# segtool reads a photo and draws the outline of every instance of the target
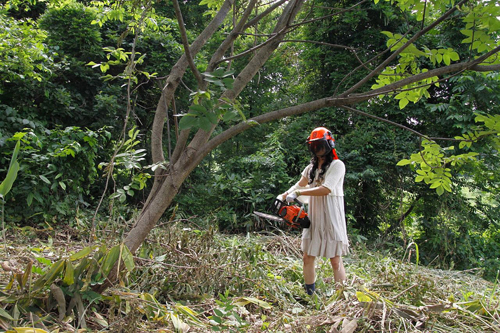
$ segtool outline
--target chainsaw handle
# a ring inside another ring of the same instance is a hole
[[[294,201],[301,207],[305,206],[304,205],[304,203],[299,200],[297,199],[299,198],[295,198]]]

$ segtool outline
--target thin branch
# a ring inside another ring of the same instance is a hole
[[[347,96],[358,89],[380,72],[399,55],[403,51],[415,41],[419,38],[438,25],[446,19],[458,9],[458,7],[465,3],[466,3],[470,0],[462,0],[452,8],[431,24],[417,33],[411,38],[402,46],[391,55],[376,68],[363,79],[342,94],[340,96]]]
[[[256,24],[263,18],[272,12],[278,7],[290,0],[281,0],[274,4],[270,7],[264,11],[260,14],[255,17],[246,24],[244,25],[243,30],[243,31],[252,26]]]
[[[259,49],[268,44],[280,35],[274,34],[273,36],[262,43],[243,52],[233,56],[222,59],[219,60],[215,62],[215,66],[223,62],[229,61],[242,57]]]
[[[359,57],[357,53],[355,48],[343,45],[329,43],[323,42],[304,40],[298,40],[292,39],[294,40],[284,40],[281,42],[288,42],[305,43],[309,43],[326,46],[337,48],[339,48],[347,50],[353,53],[353,54],[359,62],[360,64],[353,72],[349,73],[346,77],[353,73],[354,72],[358,69],[362,67],[371,70],[366,66],[367,62],[363,63],[363,62]],[[344,81],[342,79],[341,83]]]
[[[216,52],[215,51],[207,67],[207,71],[210,72],[221,62],[220,60],[224,55],[227,50],[234,45],[234,41],[245,28],[245,23],[253,10],[258,0],[251,0],[251,1],[245,10],[241,18],[237,24],[234,24],[234,28],[226,38],[220,45]]]
[[[216,62],[216,65],[222,62],[230,61],[244,56],[257,50],[266,45],[275,39],[280,33],[284,33],[283,29],[282,31],[268,35],[271,37],[264,42],[260,44],[238,54],[231,57],[225,58],[220,60]],[[303,25],[328,18],[350,11],[355,7],[358,6],[367,1],[368,0],[364,0],[360,2],[347,9],[345,9],[333,14],[326,15],[322,17],[314,19],[304,21],[294,24],[288,24],[287,27],[289,30],[288,32],[292,31]],[[342,48],[351,49],[345,46],[337,46]],[[250,24],[246,24],[245,28],[251,25]],[[320,42],[315,42],[311,41],[311,43],[322,43]],[[330,44],[330,46],[334,46],[334,44]],[[326,45],[326,43],[322,45]]]
[[[361,64],[355,68],[350,72],[344,76],[344,78],[340,81],[335,90],[333,96],[337,95],[338,90],[344,81],[356,72],[361,68],[365,68],[368,69],[366,65],[371,63],[376,59],[380,57],[386,53],[389,52],[392,47],[392,45],[386,49],[380,52],[374,56],[370,59],[364,62],[360,61]],[[404,38],[408,33],[407,31],[401,38]],[[399,42],[399,40],[396,42],[395,43]],[[373,70],[371,69],[370,69],[368,70]]]
[[[379,121],[384,122],[403,129],[411,132],[415,134],[419,137],[424,138],[428,140],[432,140],[434,138],[431,138],[419,132],[408,127],[381,117],[376,116],[353,108],[345,105],[341,105],[340,107],[352,112],[362,115],[366,117],[374,119]]]
[[[343,9],[331,14],[316,18],[299,22],[294,25],[290,26],[293,28],[307,24],[322,20],[336,16],[354,10],[358,6],[359,6],[368,1],[369,0],[363,0],[359,2],[348,8]]]
[[[179,4],[177,0],[172,0],[174,7],[179,26],[179,29],[184,49],[190,67],[198,83],[199,88],[203,85],[203,79],[196,66],[194,62],[193,58],[191,54],[183,19]]]
[[[113,175],[114,165],[117,154],[124,144],[126,139],[126,130],[132,109],[131,100],[131,88],[132,84],[131,77],[135,68],[136,46],[140,28],[146,18],[146,14],[151,7],[151,3],[149,2],[143,11],[136,27],[135,28],[135,35],[133,40],[131,53],[128,65],[125,69],[125,72],[130,71],[127,74],[127,107],[119,144],[115,149],[108,165],[110,167],[107,171],[105,186],[95,211],[92,219],[91,242],[95,239],[95,224],[96,218],[108,189],[110,180],[115,181]]]
[[[299,40],[293,39],[291,40],[284,40],[281,42],[289,42],[306,43],[310,43],[319,45],[328,46],[336,48],[340,48],[345,49],[351,51],[355,51],[356,49],[352,47],[336,44],[329,43],[323,42],[314,41],[304,40]]]
[[[481,138],[487,135],[477,136],[476,140],[468,139],[460,139],[440,137],[430,137],[426,135],[412,129],[408,127],[384,118],[379,117],[351,107],[342,105],[340,107],[352,112],[362,115],[366,117],[374,119],[379,121],[384,122],[403,129],[411,132],[415,134],[421,138],[426,139],[430,141],[444,141],[469,142],[473,142],[480,138]]]
[[[243,33],[239,33],[239,35],[244,36],[262,37],[266,37],[267,38],[272,37],[272,34],[265,34],[249,33],[245,33],[241,32]]]

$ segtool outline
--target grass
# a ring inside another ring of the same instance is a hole
[[[84,299],[87,332],[203,332],[212,331],[235,332],[431,332],[500,332],[500,291],[497,285],[467,272],[436,270],[411,263],[407,257],[403,260],[367,250],[362,246],[354,246],[350,255],[344,258],[348,279],[343,286],[335,286],[332,281],[332,272],[328,259],[317,259],[317,294],[311,297],[303,291],[299,235],[280,232],[253,233],[245,235],[223,235],[212,229],[202,230],[187,228],[179,224],[168,224],[154,230],[135,257],[135,268],[124,276],[120,283],[110,288],[100,297]],[[52,296],[48,288],[39,293],[37,301],[33,301],[29,310],[15,312],[14,303],[1,301],[22,296],[19,288],[6,289],[9,283],[17,284],[12,278],[14,270],[22,271],[28,261],[33,262],[35,272],[47,270],[53,262],[90,245],[75,238],[76,233],[57,231],[46,233],[30,234],[16,233],[16,237],[11,236],[1,249],[0,294],[0,328],[10,330],[14,327],[38,327],[46,331],[76,331],[81,325],[74,314],[67,313],[64,319],[58,319],[57,307],[49,306]],[[103,234],[99,239],[109,247],[117,242]],[[54,283],[58,283],[65,277],[61,275]],[[8,320],[4,312],[11,316],[14,320]],[[31,278],[36,279],[37,273],[33,273]]]

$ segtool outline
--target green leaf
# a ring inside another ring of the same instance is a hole
[[[22,277],[21,283],[21,287],[24,288],[26,285],[30,276],[31,276],[32,271],[33,263],[30,261],[27,265],[25,269],[24,273]]]
[[[89,260],[89,259],[84,257],[78,265],[74,270],[74,276],[81,278],[82,272],[84,272],[90,265],[91,267],[94,262],[95,264],[95,260]],[[89,270],[90,272],[90,269]]]
[[[404,159],[400,161],[395,165],[399,166],[403,166],[411,164],[411,160],[407,159]]]
[[[120,254],[120,245],[118,245],[111,248],[111,249],[105,257],[103,262],[102,269],[104,276],[107,276],[119,258]]]
[[[404,109],[406,107],[409,102],[410,101],[406,98],[401,98],[403,99],[400,99],[399,103],[399,107],[400,109]]]
[[[364,293],[360,291],[357,291],[356,294],[356,296],[359,302],[372,302],[372,298],[367,295]]]
[[[9,331],[7,332],[20,333],[50,333],[45,330],[37,328],[27,327],[16,327],[15,326],[14,331]]]
[[[70,256],[70,260],[73,261],[78,260],[84,257],[88,256],[95,247],[96,246],[90,246],[85,248]]]
[[[200,118],[199,120],[199,124],[200,128],[207,132],[209,132],[211,130],[212,126],[212,122],[207,118]]]
[[[0,185],[0,194],[4,197],[9,193],[16,178],[20,167],[18,162],[16,161],[9,169],[6,177],[2,183]]]
[[[437,187],[436,191],[438,195],[442,195],[444,193],[444,189],[443,186],[438,186],[440,187]]]
[[[65,274],[62,282],[68,286],[72,285],[74,282],[74,267],[71,262],[70,260],[66,260],[65,265],[66,269],[65,270]]]
[[[215,125],[216,124],[218,123],[218,118],[216,114],[211,112],[207,114],[207,118],[210,122],[210,123]]]
[[[448,192],[452,192],[451,191],[450,183],[444,183],[442,184],[444,189],[445,190]]]
[[[179,129],[182,130],[189,129],[193,127],[197,127],[198,125],[198,118],[192,115],[190,117],[189,114],[185,115],[184,115],[179,122]]]
[[[35,283],[32,291],[36,291],[44,287],[49,287],[62,271],[64,267],[65,261],[66,260],[60,260],[56,262],[55,262],[47,273],[41,276]]]
[[[46,183],[50,185],[51,184],[50,180],[45,177],[46,176],[40,175],[39,174],[39,178]]]
[[[431,189],[435,189],[436,188],[442,186],[442,184],[441,180],[439,180],[434,182],[433,182],[430,187]]]
[[[211,78],[207,77],[206,76],[205,81],[216,84],[216,85],[220,85],[222,84],[221,80],[216,78]]]
[[[14,320],[14,318],[7,313],[4,309],[0,308],[0,317],[2,317],[8,320]]]
[[[20,141],[17,141],[16,145],[14,149],[14,150],[6,177],[2,182],[0,185],[0,194],[4,197],[9,193],[15,180],[16,180],[17,176],[20,166],[17,160],[18,153],[20,149]]]
[[[204,323],[197,318],[198,314],[195,311],[188,307],[178,303],[175,306],[176,310],[183,314],[187,316],[192,320],[198,324],[201,325]]]
[[[224,78],[222,81],[226,88],[231,89],[233,88],[234,79],[230,78]]]
[[[132,271],[135,267],[134,259],[132,254],[129,249],[125,244],[122,244],[122,258],[126,268],[127,268],[128,271]]]
[[[207,110],[203,105],[197,104],[193,104],[189,106],[189,110],[190,109],[196,112],[195,113],[199,114],[203,114],[207,112]]]
[[[229,111],[224,113],[223,117],[223,121],[226,122],[228,122],[232,120],[237,117],[237,112],[231,110]]]
[[[423,176],[427,176],[427,173],[424,171],[419,169],[415,171],[417,172],[416,173]]]
[[[220,77],[225,78],[232,76],[236,71],[233,68],[233,70],[231,70],[224,72],[224,74]]]
[[[445,65],[449,66],[451,63],[451,59],[449,55],[448,54],[444,54],[443,56],[443,60],[445,64]]]

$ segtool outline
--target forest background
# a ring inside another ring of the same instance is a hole
[[[500,92],[498,42],[500,8],[495,1],[318,1],[290,6],[291,2],[228,2],[205,0],[198,2],[112,1],[2,1],[0,12],[0,162],[3,241],[19,232],[43,238],[57,230],[70,230],[75,239],[95,241],[100,238],[116,237],[121,259],[124,252],[141,255],[149,252],[145,240],[155,225],[168,228],[175,224],[200,231],[235,235],[274,230],[274,226],[253,216],[254,210],[266,211],[274,198],[295,183],[310,158],[304,141],[313,128],[324,125],[333,132],[340,158],[345,162],[347,171],[344,185],[348,231],[353,246],[365,247],[402,257],[412,248],[414,263],[442,269],[471,270],[478,276],[495,283],[500,269],[500,229],[498,152],[500,125]],[[186,46],[197,40],[225,8],[227,14],[204,47],[189,51]],[[428,76],[375,94],[386,86],[433,71],[464,63],[468,66]],[[270,51],[241,88],[242,74],[267,46]],[[171,100],[167,95],[181,62],[184,58],[186,72],[176,78]],[[326,95],[352,101],[330,105]],[[223,56],[214,60],[217,50],[228,40]],[[69,267],[65,260],[55,275],[67,273]],[[177,174],[176,165],[184,160],[186,173]],[[357,94],[351,88],[364,81]],[[109,274],[117,258],[107,263]],[[308,106],[324,99],[324,105]],[[189,151],[205,150],[197,156]]]

